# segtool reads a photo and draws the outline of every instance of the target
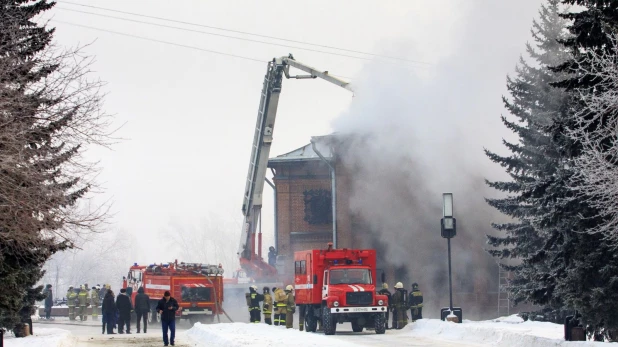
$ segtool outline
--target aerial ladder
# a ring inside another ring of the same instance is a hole
[[[242,209],[244,220],[238,252],[241,267],[249,277],[262,281],[277,280],[277,269],[264,261],[261,252],[262,247],[261,230],[257,234],[262,206],[262,199],[269,155],[273,138],[273,132],[277,113],[277,109],[282,86],[283,76],[289,79],[311,79],[320,78],[346,89],[353,91],[349,83],[332,76],[326,71],[322,72],[299,62],[291,55],[285,57],[275,58],[268,63],[267,70],[264,80],[260,101],[251,154]],[[290,75],[290,66],[308,73],[308,75]],[[258,244],[256,250],[256,233]]]

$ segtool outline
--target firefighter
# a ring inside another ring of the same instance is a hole
[[[409,296],[409,301],[411,312],[411,317],[412,323],[419,319],[423,319],[422,318],[423,296],[421,292],[417,283],[412,283],[412,291]]]
[[[275,320],[275,325],[279,325],[282,326],[286,324],[286,316],[287,312],[286,308],[287,302],[287,296],[282,288],[275,288],[274,294],[275,294],[276,309]]]
[[[250,288],[250,314],[252,323],[261,323],[260,308],[260,302],[264,300],[264,296],[256,291],[258,289],[256,285],[252,285]]]
[[[264,287],[263,290],[263,296],[264,296],[262,312],[264,314],[265,322],[266,324],[271,325],[272,325],[272,321],[271,317],[273,304],[272,296],[271,295],[268,287]]]
[[[407,297],[406,292],[401,282],[397,282],[395,286],[396,291],[392,294],[393,308],[393,321],[394,325],[393,328],[398,329],[404,328],[407,324]]]
[[[91,302],[92,308],[92,319],[97,321],[98,317],[98,307],[100,302],[99,297],[99,292],[100,288],[96,286],[93,286],[90,295]]]
[[[296,309],[294,294],[293,286],[292,285],[288,285],[286,286],[285,295],[286,293],[285,307],[286,311],[285,320],[286,329],[293,328],[293,315],[295,312],[295,307]]]
[[[273,324],[276,326],[279,326],[280,320],[280,316],[278,312],[278,303],[276,299],[276,292],[277,288],[273,286],[272,291],[273,305],[272,309],[274,316],[274,320]]]
[[[272,246],[270,246],[269,248],[268,259],[268,264],[274,267],[276,266],[276,260],[277,254],[275,248]]]
[[[78,299],[77,299],[79,307],[78,313],[78,317],[79,315],[81,321],[86,321],[87,319],[86,311],[86,307],[89,306],[88,299],[88,294],[87,289],[83,286],[85,285],[81,285],[80,290],[78,294]]]
[[[385,311],[386,330],[390,329],[389,326],[389,311],[392,311],[393,307],[392,306],[392,299],[390,291],[388,289],[388,284],[383,282],[382,289],[377,293],[381,295],[386,295],[388,299],[388,307],[386,313]]]
[[[77,295],[74,290],[73,286],[70,286],[68,290],[66,295],[69,314],[69,319],[71,320],[75,320],[75,307],[76,303]]]

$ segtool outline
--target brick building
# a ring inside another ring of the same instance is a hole
[[[332,242],[338,248],[363,248],[362,237],[357,237],[361,228],[355,223],[356,219],[350,212],[349,203],[351,189],[348,172],[336,155],[341,139],[333,135],[312,137],[311,143],[285,154],[270,159],[268,165],[273,172],[273,179],[276,191],[275,206],[276,213],[275,224],[275,243],[279,255],[291,257],[295,251],[307,249],[325,248],[328,242]],[[291,262],[285,262],[290,267],[285,269],[285,273],[291,273]],[[381,267],[379,259],[377,267]]]
[[[361,216],[355,216],[350,213],[351,179],[352,175],[337,156],[346,151],[347,142],[339,135],[311,137],[311,143],[292,151],[270,159],[267,166],[272,169],[275,188],[275,244],[279,255],[289,259],[297,250],[325,248],[328,242],[333,242],[337,248],[379,248],[379,242],[375,242],[375,236],[365,229]],[[472,272],[468,274],[453,273],[455,303],[465,304],[467,317],[482,319],[494,317],[499,309],[498,272],[496,267],[495,276],[480,272],[473,267],[467,268]],[[400,275],[407,270],[389,265],[386,253],[378,249],[378,283],[382,282],[379,278],[383,272],[392,287],[394,280],[409,281]],[[435,316],[441,307],[448,304],[448,288],[446,293],[428,290],[424,293],[428,304],[428,317]],[[293,274],[293,261],[284,261],[285,269],[281,269],[286,274]],[[472,285],[458,285],[460,276]],[[445,271],[443,281],[447,281],[445,264]]]

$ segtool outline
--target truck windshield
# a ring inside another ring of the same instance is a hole
[[[338,269],[330,271],[330,284],[371,284],[372,282],[371,273],[369,269]]]
[[[183,302],[204,302],[204,301],[208,302],[212,301],[211,298],[211,288],[204,287],[190,288],[183,286],[181,288],[181,298]]]

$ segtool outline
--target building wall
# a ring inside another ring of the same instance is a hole
[[[304,220],[305,214],[304,191],[312,189],[323,189],[332,193],[332,184],[330,176],[330,170],[326,164],[320,161],[295,161],[287,163],[272,163],[268,165],[276,171],[273,180],[277,190],[277,215],[278,235],[277,244],[278,254],[289,257],[293,257],[293,252],[301,250],[326,248],[327,243],[332,241],[332,223],[313,225]],[[349,213],[349,190],[346,178],[337,174],[337,215],[338,247],[353,247],[351,228],[351,219]],[[285,271],[290,274],[292,262],[286,262],[289,268]]]

